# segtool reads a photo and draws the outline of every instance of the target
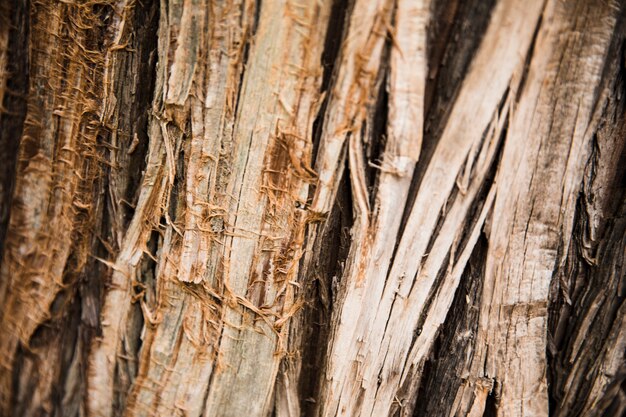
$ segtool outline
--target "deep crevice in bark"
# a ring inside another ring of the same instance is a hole
[[[349,28],[350,18],[349,12],[353,4],[353,0],[333,0],[324,47],[321,58],[321,63],[323,70],[322,82],[319,90],[326,93],[324,100],[320,107],[318,114],[312,125],[313,138],[312,139],[313,143],[311,160],[315,161],[317,156],[320,140],[322,134],[324,117],[331,92],[329,89],[336,74],[335,68],[344,37]]]
[[[124,140],[124,146],[120,151],[128,154],[128,161],[126,166],[121,166],[119,175],[128,179],[124,192],[124,229],[126,229],[134,213],[134,207],[137,202],[143,175],[134,175],[130,173],[143,173],[146,167],[149,140],[148,133],[148,120],[151,112],[156,78],[157,52],[157,36],[159,17],[159,0],[147,0],[141,2],[137,2],[134,9],[132,45],[129,51],[120,52],[127,56],[119,69],[137,75],[137,84],[133,86],[126,86],[124,77],[119,77],[117,89],[128,103],[130,110],[128,114],[123,111],[120,115],[120,127],[119,132]],[[132,93],[129,98],[124,93],[124,89],[131,87]]]
[[[29,18],[30,0],[4,1],[0,7],[0,24],[9,27],[7,51],[7,68],[0,71],[6,70],[7,82],[5,91],[4,102],[0,104],[0,247],[0,265],[4,252],[4,242],[9,220],[15,176],[16,159],[26,113],[26,103],[29,81],[29,59],[28,44],[30,27]]]
[[[311,274],[303,280],[306,284],[304,297],[307,303],[301,313],[303,322],[302,328],[305,333],[302,338],[302,344],[300,351],[302,362],[301,376],[299,381],[300,405],[303,416],[313,417],[317,415],[318,407],[316,400],[319,396],[320,385],[322,380],[321,375],[326,359],[330,329],[330,322],[338,284],[350,246],[351,240],[350,232],[353,212],[348,170],[346,169],[342,177],[335,202],[323,227],[322,233],[318,237],[314,246],[316,255],[312,262]]]
[[[388,66],[386,65],[380,69],[379,78],[380,78],[378,92],[375,97],[376,101],[373,109],[370,113],[371,115],[368,119],[369,126],[364,129],[365,152],[364,159],[368,165],[365,168],[365,173],[370,207],[375,207],[376,192],[380,171],[376,166],[380,166],[384,158],[384,153],[386,142],[385,134],[387,130],[388,106],[388,93],[386,84],[388,75]],[[389,55],[389,45],[387,42],[383,56],[385,57]],[[386,61],[387,57],[382,60]]]
[[[459,386],[465,382],[463,372],[471,363],[472,350],[473,346],[472,342],[478,326],[479,308],[481,302],[484,271],[488,245],[487,237],[482,233],[474,248],[460,282],[450,309],[438,336],[435,340],[430,357],[425,362],[418,395],[415,401],[416,406],[414,412],[414,417],[433,415],[449,415]]]

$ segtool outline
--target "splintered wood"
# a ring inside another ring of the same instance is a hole
[[[626,5],[612,0],[447,0],[441,3],[428,0],[100,0],[92,1],[17,0],[0,8],[0,145],[8,167],[0,172],[0,415],[117,416],[479,416],[618,415],[626,411],[625,371],[626,315],[624,286],[626,133],[625,74]]]

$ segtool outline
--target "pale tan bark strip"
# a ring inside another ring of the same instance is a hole
[[[363,194],[363,187],[357,179],[366,169],[357,157],[363,153],[358,142],[364,140],[357,131],[352,132],[348,149],[354,198],[357,203],[356,219],[357,225],[353,231],[353,244],[343,276],[345,297],[337,307],[336,320],[340,323],[332,336],[329,363],[331,370],[326,377],[331,379],[322,386],[323,411],[328,415],[335,413],[343,390],[355,383],[352,362],[354,356],[353,349],[358,349],[355,337],[361,335],[367,323],[362,317],[382,291],[384,280],[379,279],[384,274],[392,256],[396,239],[404,207],[400,202],[406,201],[415,164],[418,158],[422,137],[424,88],[426,80],[426,26],[428,19],[430,1],[411,2],[401,1],[396,10],[396,25],[392,38],[389,90],[389,120],[387,128],[387,140],[382,159],[375,168],[380,169],[374,206],[370,214],[367,193]],[[341,412],[358,413],[359,405],[345,400]],[[361,30],[358,26],[347,34],[348,38]],[[337,140],[330,137],[323,137],[322,140]],[[354,7],[364,7],[358,4]]]
[[[228,304],[223,320],[226,324],[220,343],[220,370],[212,379],[206,403],[205,415],[235,416],[244,415],[262,416],[269,412],[278,366],[284,351],[289,318],[295,312],[294,281],[301,252],[305,214],[295,206],[304,206],[309,182],[313,179],[306,161],[310,159],[312,126],[317,109],[322,71],[320,61],[331,2],[308,2],[287,1],[262,3],[257,31],[244,78],[235,127],[233,173],[229,181],[229,194],[236,197],[229,207],[227,224],[232,226],[232,235],[225,238],[225,259],[224,282]]]
[[[166,149],[165,168],[171,173],[182,176],[174,166],[182,153],[186,156],[185,178],[175,185],[185,192],[176,200],[164,199],[162,204],[166,214],[176,204],[174,216],[166,215],[168,224],[164,227],[163,239],[157,254],[157,300],[152,304],[141,298],[145,324],[137,378],[133,384],[124,413],[129,416],[151,414],[160,415],[183,412],[193,417],[202,414],[207,389],[217,357],[216,349],[222,325],[220,318],[221,277],[207,274],[207,266],[215,268],[223,262],[218,255],[221,242],[220,229],[214,227],[225,211],[221,206],[224,192],[219,183],[219,164],[229,160],[221,148],[232,141],[233,106],[243,65],[242,52],[251,15],[250,2],[182,3],[172,1],[164,9],[169,13],[161,18],[160,44],[167,46],[167,39],[176,38],[176,49],[170,71],[162,75],[174,89],[186,83],[188,91],[180,91],[171,100],[167,98],[163,114],[155,122],[160,130],[152,132],[151,141],[162,141]],[[197,28],[209,27],[209,31],[184,29],[190,21]],[[181,131],[188,122],[191,126],[190,132]],[[156,94],[155,107],[164,99]],[[188,286],[180,281],[201,284],[197,286]],[[164,52],[160,59],[168,59]]]

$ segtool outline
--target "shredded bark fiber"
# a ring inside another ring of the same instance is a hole
[[[0,3],[0,416],[250,416],[618,416],[626,413],[626,292],[624,264],[626,242],[626,3],[613,0],[316,0],[15,0]]]

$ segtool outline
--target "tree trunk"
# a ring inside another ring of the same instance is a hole
[[[626,3],[613,0],[316,0],[11,0],[0,5],[0,416],[372,416],[620,416],[626,410]]]

